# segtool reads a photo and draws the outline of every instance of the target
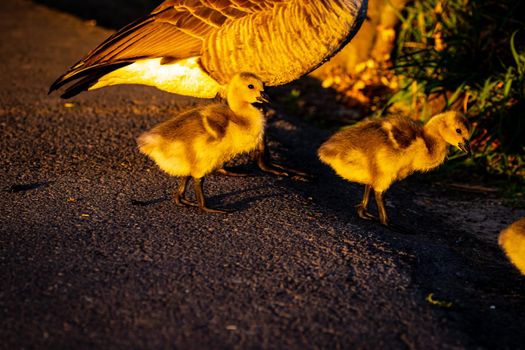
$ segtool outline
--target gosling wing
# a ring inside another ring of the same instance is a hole
[[[219,141],[224,138],[229,121],[237,117],[226,107],[220,104],[212,104],[206,106],[194,108],[183,112],[168,120],[154,127],[151,132],[161,135],[163,139],[170,141],[179,140],[186,143],[191,143],[196,138],[206,135],[209,141]]]
[[[220,141],[225,137],[227,128],[230,120],[233,118],[236,118],[235,114],[228,109],[222,106],[214,106],[212,105],[206,110],[202,114],[202,122],[205,129],[209,137],[209,141]]]

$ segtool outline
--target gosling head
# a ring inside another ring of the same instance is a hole
[[[439,131],[441,135],[447,143],[457,147],[469,155],[471,154],[471,150],[469,141],[470,133],[469,123],[462,113],[454,111],[450,111],[438,115],[434,117],[442,121],[440,124]]]
[[[227,97],[229,102],[234,102],[258,103],[269,102],[269,97],[264,91],[264,86],[261,80],[255,74],[243,72],[235,75],[232,79],[228,86]]]

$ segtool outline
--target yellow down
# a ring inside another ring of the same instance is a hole
[[[499,244],[506,254],[509,259],[519,270],[525,276],[525,217],[515,222],[508,227],[502,231],[499,237]]]

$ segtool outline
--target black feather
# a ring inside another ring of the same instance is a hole
[[[91,80],[95,77],[97,80],[104,75],[109,73],[117,69],[129,65],[135,61],[122,61],[120,62],[104,63],[79,70],[71,75],[67,73],[61,76],[51,85],[48,94],[58,89],[68,83],[74,80],[86,77],[80,81]],[[77,86],[77,82],[73,85]]]

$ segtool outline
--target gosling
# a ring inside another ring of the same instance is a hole
[[[442,164],[446,158],[448,144],[454,145],[470,154],[469,135],[469,128],[466,118],[460,113],[451,111],[436,115],[423,126],[406,117],[394,116],[387,118],[361,122],[349,128],[336,133],[319,148],[318,153],[320,160],[333,168],[337,174],[347,180],[365,185],[364,195],[361,203],[357,205],[357,214],[364,219],[374,218],[367,210],[371,188],[374,190],[379,216],[379,222],[388,227],[388,219],[383,200],[383,194],[391,185],[395,181],[403,179],[415,171],[428,171]]]
[[[515,222],[509,226],[500,233],[498,241],[500,246],[504,251],[511,262],[517,267],[521,274],[525,275],[525,217]]]
[[[229,211],[206,207],[206,200],[202,189],[204,177],[215,170],[221,168],[223,164],[239,154],[252,151],[262,142],[265,123],[264,114],[251,103],[268,102],[268,97],[264,91],[264,85],[258,77],[250,73],[241,73],[234,76],[226,88],[226,101],[221,103],[215,103],[193,109],[182,113],[156,126],[152,129],[142,134],[138,139],[139,150],[154,160],[160,169],[173,176],[182,177],[174,196],[175,204],[179,206],[194,206],[199,207],[201,211],[211,213],[225,213]],[[196,203],[189,200],[186,196],[186,190],[191,177],[193,181],[196,199]]]

